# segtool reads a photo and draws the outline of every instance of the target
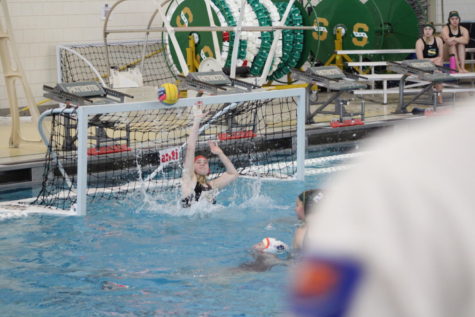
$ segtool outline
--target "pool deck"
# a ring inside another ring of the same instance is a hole
[[[33,140],[33,142],[23,142],[16,148],[9,147],[9,141],[11,126],[11,121],[9,117],[0,117],[0,132],[3,136],[0,140],[0,196],[2,191],[34,186],[40,184],[42,180],[44,158],[46,151],[46,147],[41,141],[36,127],[28,117],[22,117],[21,124],[21,134],[24,139]],[[419,118],[410,113],[394,114],[398,101],[394,99],[385,104],[366,100],[364,116],[365,118],[364,125],[334,128],[330,127],[329,122],[338,117],[334,115],[318,115],[313,119],[317,122],[306,125],[307,145],[314,146],[322,143],[333,144],[344,142],[352,142],[366,137],[381,128],[392,126],[404,121]],[[357,113],[361,107],[359,99],[355,99],[345,108],[349,112]],[[311,111],[318,106],[311,106]],[[417,105],[422,108],[430,106]],[[353,118],[360,118],[356,114]]]
[[[40,139],[36,126],[32,123],[30,118],[22,118],[21,123],[21,134],[23,139],[31,140],[34,142],[23,142],[16,148],[9,147],[9,140],[11,132],[11,122],[9,117],[0,117],[0,135],[4,136],[0,140],[0,195],[2,190],[6,190],[30,187],[41,183],[43,168],[44,158],[46,151],[46,147]]]

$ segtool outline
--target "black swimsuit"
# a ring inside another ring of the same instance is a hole
[[[423,40],[425,39],[421,38],[424,44],[423,57],[426,58],[434,58],[438,56],[439,56],[439,50],[436,39],[435,37],[434,40],[433,44],[428,44]]]
[[[459,38],[457,37],[462,37],[462,33],[461,32],[460,27],[459,25],[457,30],[458,32],[457,34],[453,34],[451,30],[450,24],[447,24],[449,32],[449,37],[454,37]]]
[[[207,191],[211,191],[212,187],[208,184],[204,185],[198,182],[197,182],[193,192],[189,196],[182,199],[181,202],[183,208],[187,208],[190,207],[193,201],[197,201],[200,199],[202,192]],[[212,204],[216,204],[216,200],[214,197],[211,202]]]

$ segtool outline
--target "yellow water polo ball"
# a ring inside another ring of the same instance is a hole
[[[157,93],[158,95],[158,100],[163,103],[168,105],[172,105],[176,103],[178,101],[179,97],[179,92],[178,88],[175,84],[169,83],[163,83],[159,88]]]

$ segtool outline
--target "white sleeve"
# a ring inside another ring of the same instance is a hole
[[[475,116],[475,109],[471,108],[448,118],[432,118],[414,128],[399,128],[396,134],[382,136],[369,147],[373,152],[362,158],[354,169],[337,177],[328,183],[328,194],[317,212],[310,217],[308,233],[304,244],[306,254],[329,254],[333,256],[352,256],[360,262],[365,273],[349,316],[429,316],[475,316],[475,306],[467,299],[475,297],[475,231],[472,227],[475,222],[475,126],[471,121]]]

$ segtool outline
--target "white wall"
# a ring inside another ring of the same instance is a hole
[[[442,24],[447,23],[448,15],[449,11],[455,10],[459,11],[460,16],[462,21],[475,21],[475,0],[432,0],[431,5],[435,6],[435,18],[433,18],[434,22],[438,24]]]
[[[7,1],[13,26],[13,33],[23,66],[37,102],[44,100],[42,88],[43,84],[54,85],[56,81],[56,65],[55,48],[57,44],[91,42],[103,42],[102,34],[103,22],[101,15],[103,5],[107,3],[111,6],[116,2],[111,0],[1,0],[0,1]],[[118,26],[134,28],[145,27],[151,15],[155,8],[153,0],[128,0],[118,6],[112,18],[111,26]],[[463,20],[470,20],[475,21],[475,0],[431,0],[432,10],[436,16],[435,22],[440,23],[446,21],[446,16],[450,10],[459,10]],[[4,86],[3,74],[0,68],[0,108],[8,108],[9,106]],[[142,38],[143,34],[134,34],[130,35],[111,35],[108,39],[133,39]],[[441,18],[442,6],[443,1],[445,18]],[[0,24],[4,19],[0,14]]]
[[[0,0],[7,1],[13,28],[13,34],[22,64],[36,100],[38,102],[44,99],[42,88],[43,84],[56,85],[56,45],[68,43],[103,42],[102,31],[104,22],[101,18],[102,7],[107,3],[111,6],[117,1],[110,0]],[[134,28],[145,28],[148,21],[155,8],[153,0],[129,0],[120,4],[114,12],[110,25]],[[3,71],[0,64],[0,108],[9,108],[4,82]],[[135,34],[119,35],[115,34],[109,36],[110,40],[143,38],[142,34]],[[5,23],[3,12],[0,5],[0,23]],[[25,102],[19,92],[21,104]]]

